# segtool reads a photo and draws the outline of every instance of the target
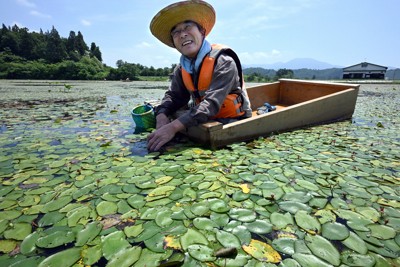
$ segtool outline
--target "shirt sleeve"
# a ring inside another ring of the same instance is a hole
[[[181,67],[179,64],[174,70],[170,86],[163,98],[160,105],[156,107],[156,114],[164,113],[165,115],[169,116],[173,114],[178,110],[186,106],[190,99],[190,93],[186,89],[183,83],[181,72]]]

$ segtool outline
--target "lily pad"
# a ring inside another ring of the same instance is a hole
[[[199,261],[204,262],[214,261],[216,258],[214,255],[214,250],[207,246],[203,245],[195,244],[191,244],[193,245],[189,245],[187,249],[189,253],[189,255]]]
[[[293,259],[300,263],[301,266],[314,267],[332,267],[332,265],[326,262],[311,254],[306,254],[296,253],[292,255]]]
[[[363,255],[352,253],[344,252],[341,257],[342,261],[343,264],[347,264],[349,266],[360,266],[371,267],[375,266],[376,261],[374,257],[370,255]]]
[[[232,248],[232,247],[236,248],[240,248],[241,246],[241,244],[239,238],[235,235],[231,233],[224,231],[223,231],[220,230],[216,232],[216,236],[217,240],[221,243],[223,247],[228,248]]]
[[[64,230],[64,231],[60,230],[56,230],[50,233],[45,233],[41,234],[39,238],[37,239],[36,244],[37,247],[46,248],[53,248],[68,244],[68,243],[72,243],[75,239],[75,235],[76,234],[71,231]]]
[[[249,245],[243,245],[242,247],[244,251],[256,259],[263,262],[279,263],[282,259],[281,256],[273,247],[266,243],[262,242],[261,241],[252,239]]]
[[[5,231],[4,232],[4,237],[7,239],[20,240],[24,240],[30,233],[31,235],[32,228],[31,224],[27,223],[17,223],[13,224],[12,228]]]
[[[350,232],[346,226],[342,224],[335,222],[329,222],[322,225],[322,236],[330,240],[344,240],[349,237],[350,233]]]
[[[392,228],[388,226],[384,225],[374,224],[372,224],[367,226],[371,231],[371,236],[380,239],[391,239],[395,237],[396,235],[396,231]]]
[[[25,239],[21,242],[20,249],[21,253],[25,255],[28,255],[32,253],[37,249],[36,244],[37,240],[40,236],[38,231],[37,233],[36,231],[25,237]]]
[[[289,225],[293,225],[294,223],[294,221],[292,215],[288,212],[284,214],[276,212],[274,212],[273,214],[272,212],[270,219],[272,224],[278,229],[282,229]]]
[[[13,240],[0,240],[0,252],[5,253],[9,253],[13,251],[17,246],[17,241]]]
[[[192,213],[198,216],[202,216],[208,212],[210,208],[209,209],[208,203],[203,201],[203,202],[196,203],[191,206],[191,209]]]
[[[329,241],[323,237],[318,235],[312,236],[314,235],[306,235],[305,240],[308,247],[313,253],[313,254],[321,259],[326,261],[330,263],[335,266],[338,266],[340,263],[340,254],[334,245]]]
[[[356,234],[354,232],[350,232],[349,235],[350,236],[341,242],[347,247],[359,253],[360,254],[366,254],[368,251],[367,245],[366,245],[365,241]]]
[[[255,221],[248,223],[246,223],[244,224],[250,232],[258,234],[266,234],[271,232],[272,230],[272,225],[269,221],[263,220],[255,220]]]
[[[321,226],[317,219],[309,214],[307,212],[303,210],[299,210],[295,215],[295,220],[298,226],[302,228],[306,231],[313,234],[318,233],[320,232],[321,228]]]
[[[256,217],[256,213],[252,210],[248,209],[236,208],[234,208],[229,211],[229,216],[233,219],[238,220],[244,222],[251,222],[255,221]]]
[[[125,234],[121,231],[116,231],[112,233],[111,233],[106,236],[102,236],[101,239],[103,255],[107,260],[110,260],[115,257],[117,253],[123,250],[130,248],[131,246],[127,240],[125,238]]]
[[[100,222],[96,221],[94,222],[92,222],[86,225],[85,228],[78,232],[75,245],[78,246],[82,246],[91,241],[98,236],[101,231],[103,226],[102,225]]]
[[[96,206],[96,210],[99,216],[102,216],[114,214],[117,212],[118,208],[117,204],[113,202],[107,201],[102,201]]]
[[[206,217],[198,217],[193,219],[193,224],[197,229],[202,230],[211,230],[217,226],[212,220]]]
[[[288,212],[292,214],[296,214],[298,211],[302,210],[307,212],[311,212],[312,210],[312,208],[307,205],[306,204],[294,201],[283,201],[279,203],[279,207],[283,210]]]
[[[188,229],[186,233],[180,238],[181,245],[184,250],[187,250],[190,245],[198,244],[201,245],[208,245],[208,243],[209,243],[207,239],[203,234],[198,231],[192,229]]]
[[[232,234],[233,234],[239,238],[241,244],[244,245],[248,245],[251,241],[251,235],[250,231],[246,227],[242,225],[238,225],[238,226],[232,229]]]
[[[295,252],[294,245],[296,240],[291,238],[279,238],[273,240],[272,243],[273,248],[277,250],[277,251],[287,255],[293,255]]]
[[[127,267],[132,266],[135,262],[139,260],[142,251],[142,247],[134,247],[130,248],[124,249],[116,254],[107,264],[107,266],[112,267]]]
[[[45,204],[42,210],[42,211],[46,213],[47,212],[58,210],[63,207],[65,206],[72,201],[72,196],[71,196],[65,195],[67,196],[63,196],[49,202]]]
[[[229,211],[230,209],[230,208],[224,200],[220,199],[209,199],[210,206],[210,210],[219,213],[224,213]]]
[[[48,257],[41,262],[38,267],[57,266],[71,266],[79,260],[81,256],[81,248],[71,248],[56,253]]]

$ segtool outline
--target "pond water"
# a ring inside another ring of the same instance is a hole
[[[123,259],[135,266],[142,266],[151,259],[149,266],[160,266],[173,263],[189,266],[205,266],[205,262],[219,266],[304,266],[312,263],[321,266],[355,266],[351,262],[362,262],[364,266],[395,266],[400,263],[400,153],[399,84],[362,84],[352,120],[307,128],[233,145],[214,151],[198,146],[183,138],[177,139],[161,154],[146,151],[146,133],[134,134],[134,125],[130,112],[133,107],[149,100],[159,100],[168,87],[169,82],[0,81],[0,266],[7,266],[13,263],[52,264],[59,266],[86,265],[101,266],[106,262],[117,264],[117,259]],[[234,248],[225,257],[215,252],[230,246]],[[71,259],[60,265],[60,257]],[[82,234],[91,236],[82,241]]]

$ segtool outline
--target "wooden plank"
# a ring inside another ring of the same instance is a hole
[[[277,83],[265,84],[261,85],[248,88],[247,87],[247,92],[251,105],[252,109],[256,111],[257,107],[261,107],[265,102],[267,102],[273,105],[277,104],[279,100],[279,94],[280,86],[279,82],[275,82]]]
[[[280,80],[280,92],[279,103],[286,105],[293,105],[323,96],[324,96],[340,91],[345,90],[352,87],[352,85],[342,84],[337,83],[319,82],[306,81],[284,80]]]

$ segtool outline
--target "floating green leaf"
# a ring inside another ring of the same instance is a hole
[[[329,222],[322,225],[322,236],[330,240],[344,240],[349,237],[350,233],[350,232],[346,226],[342,224],[334,222]]]
[[[329,241],[323,237],[318,235],[311,235],[307,234],[305,238],[306,243],[308,247],[313,253],[313,254],[321,259],[326,261],[330,263],[335,266],[338,266],[340,263],[340,254],[333,244]]]
[[[296,253],[292,255],[293,259],[300,263],[301,266],[314,267],[332,267],[332,265],[326,262],[311,254],[306,254]]]
[[[354,232],[350,232],[349,235],[349,237],[342,241],[343,244],[349,248],[361,254],[366,254],[368,251],[368,249],[366,244],[364,240],[362,239],[356,234]]]
[[[111,233],[106,236],[102,236],[101,239],[103,255],[107,260],[111,260],[113,258],[121,251],[127,249],[131,247],[129,243],[125,238],[125,234],[121,231],[116,231],[112,233]]]
[[[384,225],[383,225],[372,224],[367,226],[371,231],[371,236],[380,239],[391,239],[395,237],[396,235],[396,231],[392,228],[388,226]]]
[[[59,231],[55,231],[47,234],[40,235],[36,242],[36,246],[43,248],[53,248],[61,246],[72,242],[75,241],[75,234],[71,231]]]
[[[9,230],[4,231],[4,237],[7,239],[20,240],[24,240],[30,233],[31,235],[32,228],[31,224],[27,223],[17,223],[12,225],[12,228],[8,229]]]
[[[263,220],[255,220],[255,221],[248,223],[246,223],[244,224],[249,231],[253,233],[260,234],[266,234],[271,232],[272,230],[272,225],[269,221]]]
[[[56,266],[63,267],[67,267],[71,266],[79,260],[81,256],[81,248],[71,248],[56,253],[48,257],[40,263],[38,267]]]
[[[128,267],[133,265],[140,258],[141,252],[142,251],[141,247],[134,247],[126,249],[125,249],[119,252],[108,262],[107,266],[112,267]]]
[[[192,229],[188,229],[186,233],[180,238],[181,245],[184,250],[188,250],[187,249],[190,245],[197,244],[204,245],[208,245],[208,241],[206,237],[201,233],[197,231]]]
[[[214,261],[216,258],[214,255],[214,250],[207,246],[203,245],[195,244],[191,244],[193,245],[189,245],[187,249],[189,253],[189,255],[199,261],[204,262]]]
[[[89,266],[93,265],[100,260],[103,255],[102,256],[102,252],[101,245],[94,245],[96,246],[87,247],[83,247],[82,250],[81,254],[82,258],[82,262],[86,265],[90,265]]]
[[[278,229],[282,229],[289,225],[293,225],[294,223],[294,221],[292,215],[289,213],[288,212],[283,214],[282,213],[274,212],[273,214],[272,212],[270,219],[272,224]]]
[[[97,236],[98,236],[103,227],[101,223],[97,221],[93,222],[92,222],[86,225],[85,228],[78,232],[75,245],[78,246],[82,246],[91,241]]]
[[[27,236],[25,238],[22,242],[20,246],[20,250],[22,254],[27,255],[33,253],[36,249],[36,244],[37,240],[40,236],[38,232],[34,231],[36,232],[34,232]]]
[[[0,252],[5,253],[9,253],[13,251],[15,249],[17,245],[17,241],[13,240],[0,240]]]
[[[102,201],[96,206],[96,210],[99,216],[103,216],[107,215],[114,214],[117,212],[118,208],[117,204],[113,202],[107,201]]]
[[[234,247],[235,248],[240,248],[241,246],[241,244],[238,237],[235,235],[231,233],[224,231],[218,230],[216,233],[216,237],[218,241],[222,244],[223,247],[228,248]]]
[[[320,232],[321,228],[321,226],[317,219],[306,212],[307,211],[300,210],[295,214],[295,220],[298,226],[299,226],[305,230],[306,231],[313,234],[318,233]]]

